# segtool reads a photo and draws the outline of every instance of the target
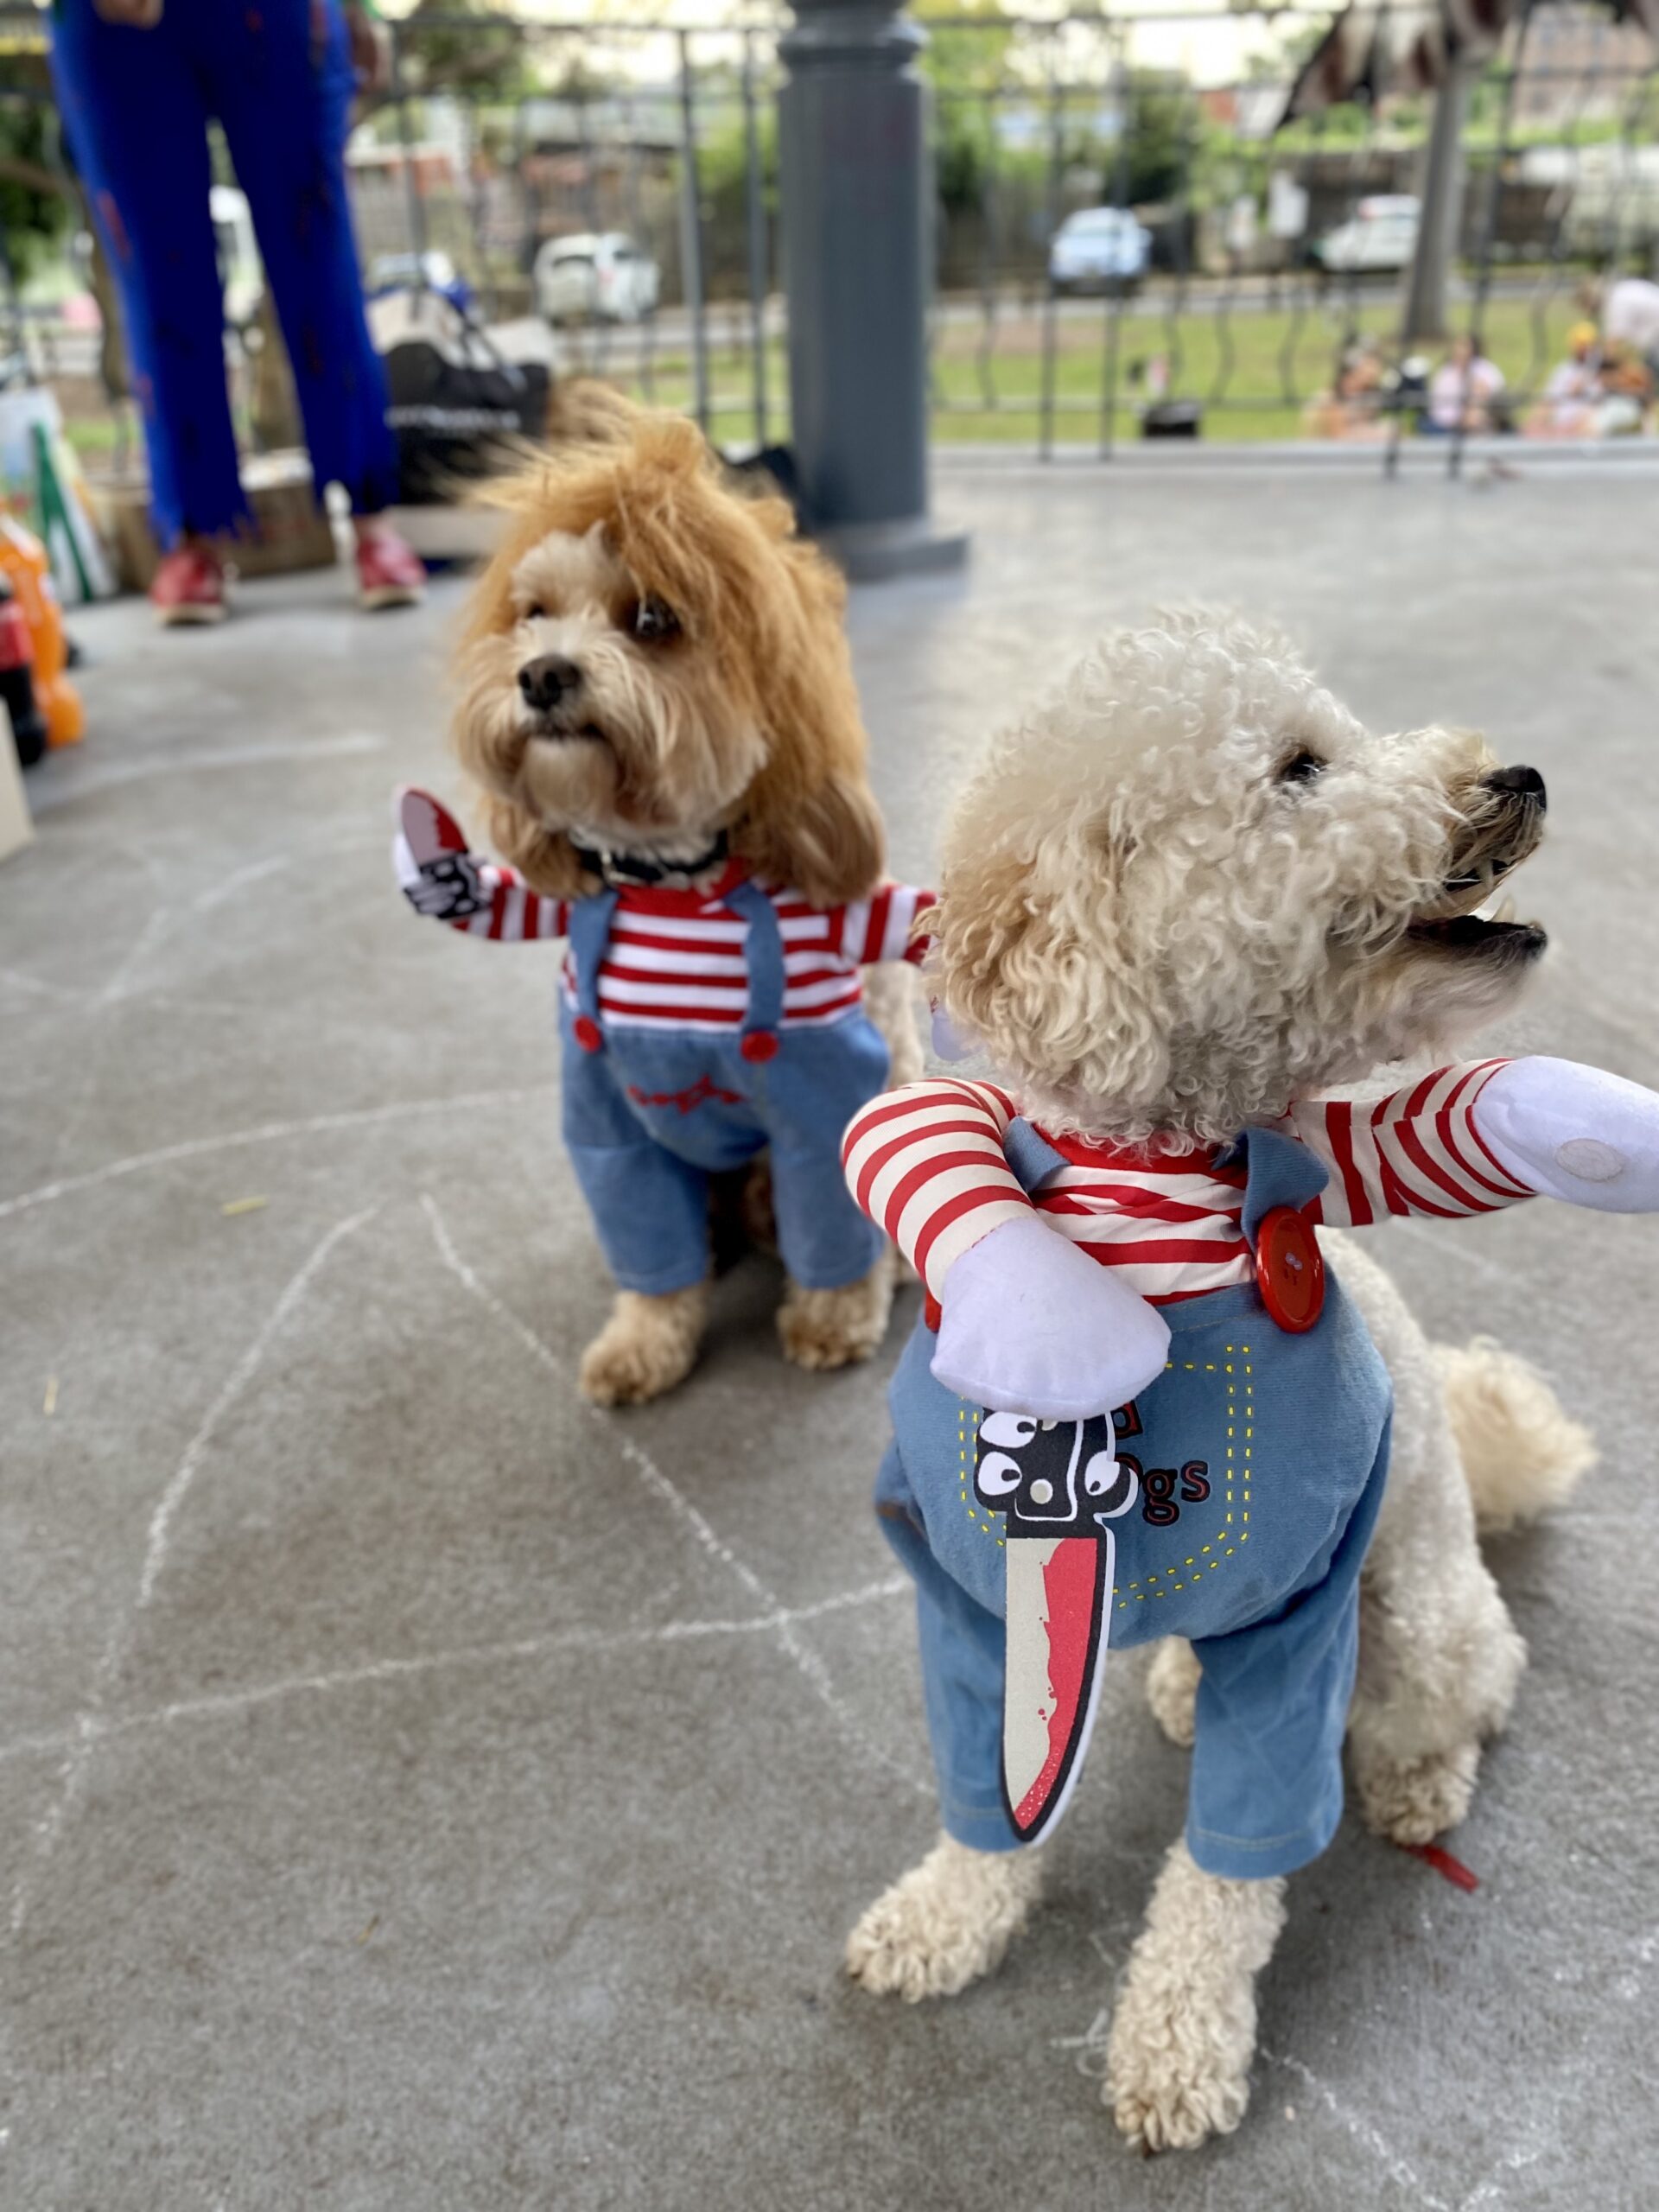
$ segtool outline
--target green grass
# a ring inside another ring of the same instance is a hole
[[[1116,403],[1110,421],[1114,440],[1133,440],[1138,430],[1130,367],[1161,354],[1170,364],[1170,394],[1205,403],[1203,436],[1210,443],[1263,442],[1302,437],[1305,404],[1331,381],[1339,346],[1354,334],[1391,340],[1398,310],[1392,287],[1363,292],[1351,313],[1345,301],[1308,304],[1301,313],[1245,306],[1226,319],[1210,314],[1122,314],[1117,323]],[[941,443],[1031,445],[1039,438],[1043,365],[1041,313],[1005,308],[988,364],[978,359],[983,334],[977,321],[943,323],[937,333],[932,370],[935,439]],[[1053,437],[1058,443],[1095,443],[1102,435],[1110,309],[1104,302],[1067,310],[1056,323]],[[1503,298],[1490,302],[1485,324],[1487,348],[1514,389],[1523,393],[1539,385],[1565,353],[1566,333],[1579,312],[1564,291],[1536,318],[1528,299]],[[728,442],[752,435],[753,416],[747,352],[722,340],[709,346],[710,398],[715,432]],[[660,405],[690,410],[693,404],[692,366],[685,353],[675,350],[656,361],[652,395]],[[788,437],[787,369],[781,342],[767,346],[768,436],[775,442]],[[116,442],[113,419],[102,413],[70,421],[68,434],[83,457],[100,461]],[[643,378],[620,375],[614,379],[637,397],[647,396]]]
[[[1170,364],[1170,395],[1205,401],[1204,437],[1210,442],[1261,442],[1302,437],[1304,406],[1331,381],[1339,346],[1352,334],[1391,340],[1399,308],[1391,289],[1363,293],[1351,313],[1345,301],[1309,304],[1302,312],[1244,308],[1225,319],[1209,314],[1123,314],[1119,321],[1114,437],[1132,438],[1138,430],[1130,365],[1161,354]],[[947,324],[938,333],[933,361],[934,436],[945,443],[1033,443],[1039,435],[1043,369],[1040,315],[1004,310],[988,365],[977,359],[982,334],[978,323]],[[1054,363],[1054,437],[1059,442],[1096,442],[1101,435],[1109,310],[1103,304],[1058,319]],[[1508,298],[1490,302],[1485,322],[1486,346],[1514,389],[1524,392],[1540,385],[1566,352],[1566,333],[1579,315],[1569,296],[1560,295],[1536,318],[1530,301]],[[711,403],[718,433],[743,435],[752,419],[747,357],[722,346],[710,351]],[[656,364],[656,403],[690,409],[693,399],[690,360],[678,353],[663,355]],[[780,344],[768,346],[769,435],[775,440],[787,435],[786,367]],[[618,378],[643,397],[642,380]]]

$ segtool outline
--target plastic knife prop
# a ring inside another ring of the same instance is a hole
[[[1097,1415],[1083,1421],[1043,1422],[1024,1414],[988,1410],[977,1430],[974,1484],[980,1504],[1006,1516],[1007,1640],[1002,1745],[1002,1784],[1007,1811],[1021,1843],[1036,1842],[1060,1817],[1081,1767],[1094,1719],[1108,1642],[1116,1542],[1109,1523],[1135,1504],[1140,1486],[1134,1467],[1116,1461],[1113,1416]]]
[[[435,918],[460,922],[482,911],[489,903],[489,891],[478,862],[469,851],[463,830],[440,802],[423,791],[406,786],[397,792],[395,812],[397,832],[394,843],[394,864],[404,891],[421,914]]]

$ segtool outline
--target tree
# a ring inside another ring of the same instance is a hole
[[[15,280],[20,283],[55,249],[69,226],[73,207],[73,185],[69,176],[52,166],[56,154],[56,124],[51,108],[31,90],[0,99],[0,238]],[[15,80],[22,57],[10,57],[7,74]]]
[[[1106,198],[1116,199],[1122,170],[1123,200],[1129,206],[1154,205],[1179,200],[1186,188],[1194,139],[1192,90],[1184,78],[1146,70],[1129,72],[1127,159],[1115,150],[1107,156],[1103,182]]]

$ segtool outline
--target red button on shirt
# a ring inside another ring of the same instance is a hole
[[[746,1062],[757,1065],[769,1062],[775,1058],[779,1049],[779,1041],[775,1033],[766,1030],[753,1030],[745,1034],[740,1046],[741,1056]]]
[[[1271,1209],[1263,1218],[1257,1235],[1255,1261],[1257,1287],[1271,1319],[1287,1332],[1302,1333],[1313,1328],[1321,1315],[1325,1296],[1325,1271],[1321,1251],[1313,1226],[1300,1211],[1287,1205]]]
[[[573,1024],[573,1033],[577,1043],[583,1051],[591,1053],[599,1052],[602,1047],[602,1033],[598,1024],[586,1014],[577,1015]]]

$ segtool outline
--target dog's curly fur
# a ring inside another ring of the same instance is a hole
[[[1186,613],[1154,628],[1111,636],[1085,659],[1057,698],[997,739],[956,809],[934,930],[937,978],[949,1014],[1019,1081],[1029,1110],[1054,1130],[1135,1142],[1156,1135],[1221,1143],[1298,1097],[1368,1076],[1378,1064],[1433,1050],[1503,1010],[1526,963],[1523,938],[1497,940],[1482,961],[1414,926],[1469,912],[1535,843],[1541,818],[1487,786],[1495,760],[1476,734],[1439,727],[1382,739],[1369,735],[1278,638],[1227,619]]]
[[[1213,1143],[1383,1062],[1444,1048],[1510,1004],[1543,942],[1540,931],[1471,915],[1539,839],[1542,810],[1470,733],[1436,728],[1388,738],[1370,737],[1277,636],[1196,613],[1107,639],[1047,706],[1000,738],[956,810],[947,840],[931,973],[944,1005],[1046,1126],[1118,1141],[1173,1134]],[[1358,1803],[1374,1831],[1403,1845],[1426,1842],[1465,1814],[1484,1738],[1503,1725],[1526,1656],[1478,1546],[1476,1529],[1514,1525],[1566,1496],[1595,1454],[1541,1379],[1491,1344],[1431,1349],[1384,1272],[1349,1239],[1321,1233],[1392,1376],[1395,1406],[1389,1484],[1362,1580],[1360,1667],[1349,1723]],[[1255,2038],[1255,1983],[1283,1923],[1283,1881],[1225,1881],[1203,1872],[1179,1842],[1170,1852],[1126,1968],[1109,2048],[1106,2098],[1123,2133],[1147,2150],[1191,2145],[1236,2126],[1246,2107]],[[912,1997],[953,1991],[995,1966],[1032,1908],[1039,1877],[1026,1854],[985,1854],[941,1845],[868,1909],[849,1944],[849,1970],[867,1986]],[[1190,1646],[1172,1643],[1155,1652],[1147,1683],[1155,1717],[1175,1742],[1191,1744],[1198,1667]]]
[[[489,495],[506,513],[502,541],[473,594],[461,656],[461,696],[454,731],[461,760],[486,794],[490,840],[540,893],[569,898],[601,887],[577,849],[621,851],[671,865],[705,852],[719,832],[759,875],[790,885],[810,903],[829,907],[868,896],[880,875],[885,847],[843,626],[844,584],[829,562],[798,537],[785,502],[739,489],[690,423],[617,404],[588,423],[584,443],[531,461]],[[673,1387],[695,1362],[705,1304],[700,1290],[663,1300],[624,1293],[582,1363],[582,1388],[602,1404],[639,1402]],[[894,1271],[887,1254],[867,1278],[842,1290],[788,1293],[779,1319],[784,1349],[800,1365],[832,1369],[868,1357],[884,1334]],[[550,709],[532,709],[518,683],[526,664],[550,654],[569,662],[581,679]]]

